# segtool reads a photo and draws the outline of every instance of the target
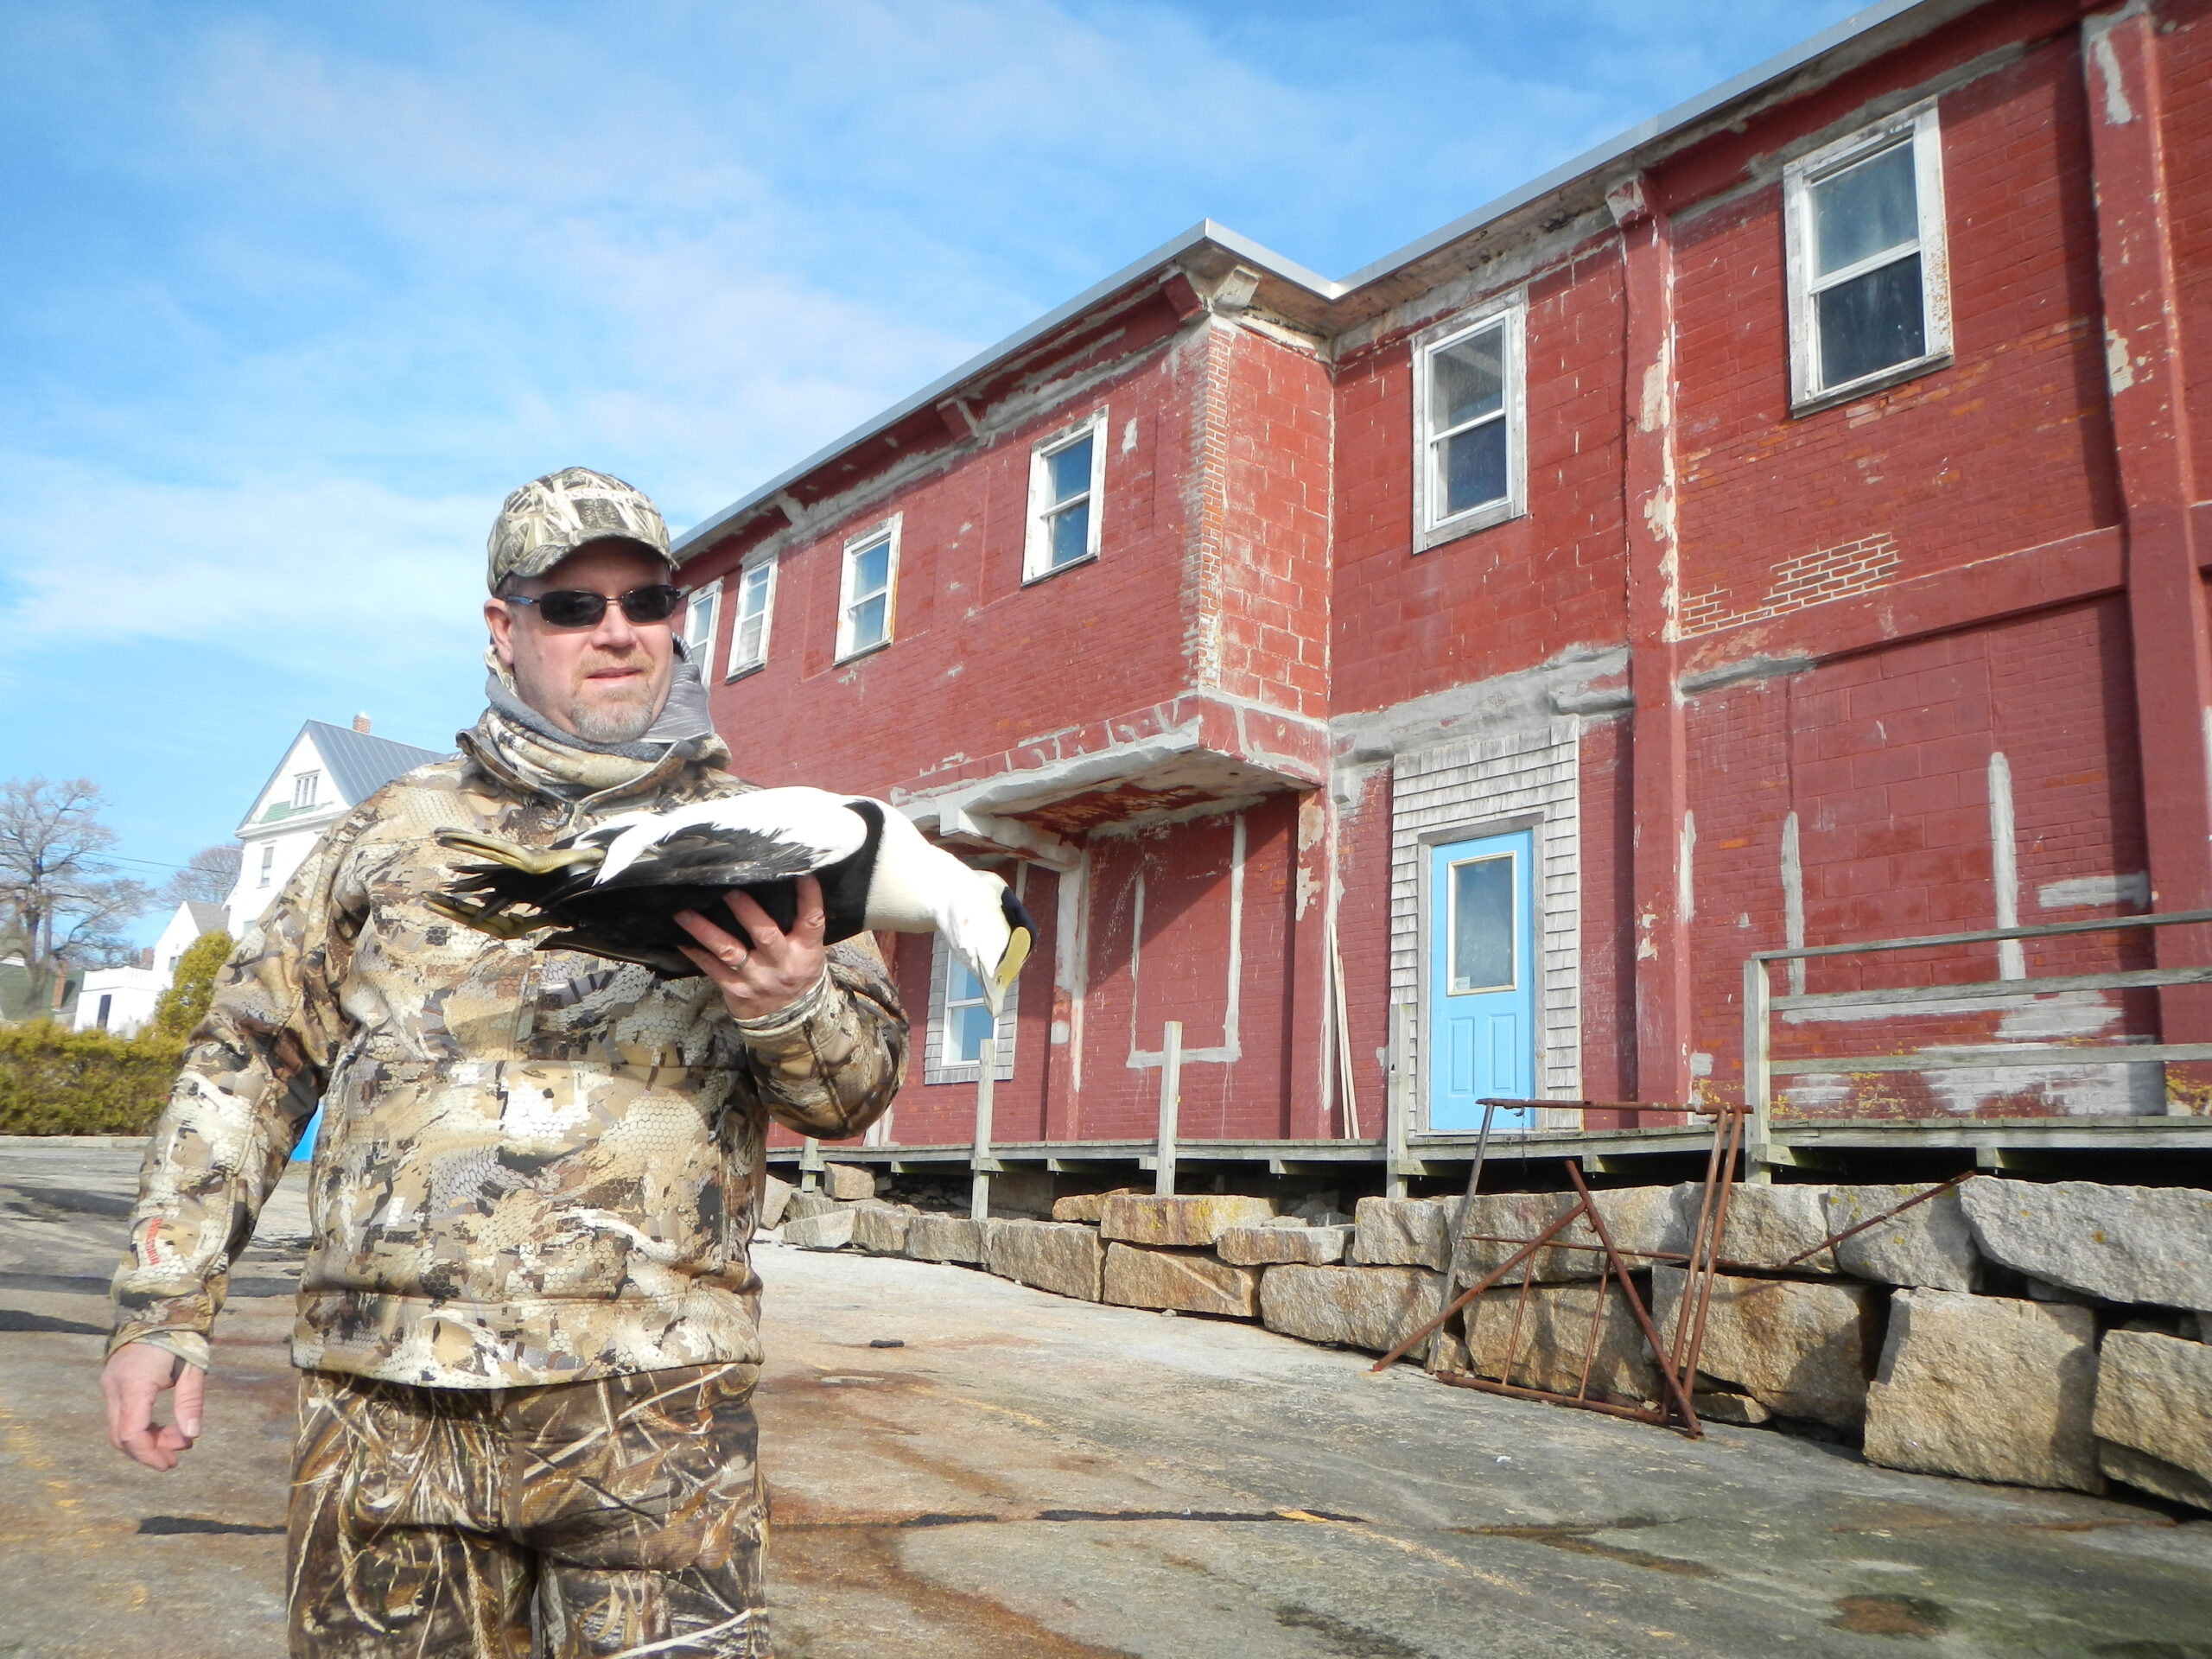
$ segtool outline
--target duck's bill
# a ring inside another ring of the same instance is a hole
[[[991,978],[995,988],[1001,998],[1012,986],[1028,957],[1033,944],[1033,934],[1027,927],[1017,927],[1010,932],[1007,946]]]

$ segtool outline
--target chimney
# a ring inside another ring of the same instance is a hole
[[[366,713],[357,713],[353,718],[352,728],[354,732],[364,734],[371,734],[372,726],[371,717]]]

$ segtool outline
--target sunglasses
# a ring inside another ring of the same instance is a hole
[[[595,627],[606,615],[610,596],[586,590],[556,590],[533,597],[505,595],[509,604],[535,605],[546,624],[559,628]],[[672,585],[658,584],[634,588],[613,599],[632,624],[653,624],[667,620],[685,599],[684,590]]]

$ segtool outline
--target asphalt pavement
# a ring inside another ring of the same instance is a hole
[[[1669,1655],[1921,1655],[2212,1659],[2212,1522],[2115,1501],[1913,1476],[1868,1466],[1846,1447],[1720,1426],[1699,1442],[1638,1424],[1441,1387],[1408,1368],[1370,1377],[1366,1357],[1314,1348],[1245,1325],[1077,1304],[959,1268],[768,1248],[767,1369],[758,1399],[774,1523],[768,1578],[784,1659],[1436,1659]],[[293,1388],[284,1344],[306,1211],[296,1180],[282,1188],[233,1278],[201,1443],[173,1475],[140,1470],[105,1446],[96,1381],[111,1271],[136,1179],[132,1146],[0,1141],[0,1659],[273,1659],[282,1653],[282,1522]]]

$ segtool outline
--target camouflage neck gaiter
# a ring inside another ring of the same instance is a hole
[[[563,730],[519,697],[508,669],[488,647],[486,652],[487,709],[472,734],[477,742],[488,747],[500,763],[533,786],[563,799],[576,800],[634,782],[658,768],[680,745],[691,750],[689,758],[708,766],[726,765],[729,755],[708,720],[705,690],[695,665],[683,658],[680,641],[668,699],[652,728],[639,741],[610,744],[594,742]]]

